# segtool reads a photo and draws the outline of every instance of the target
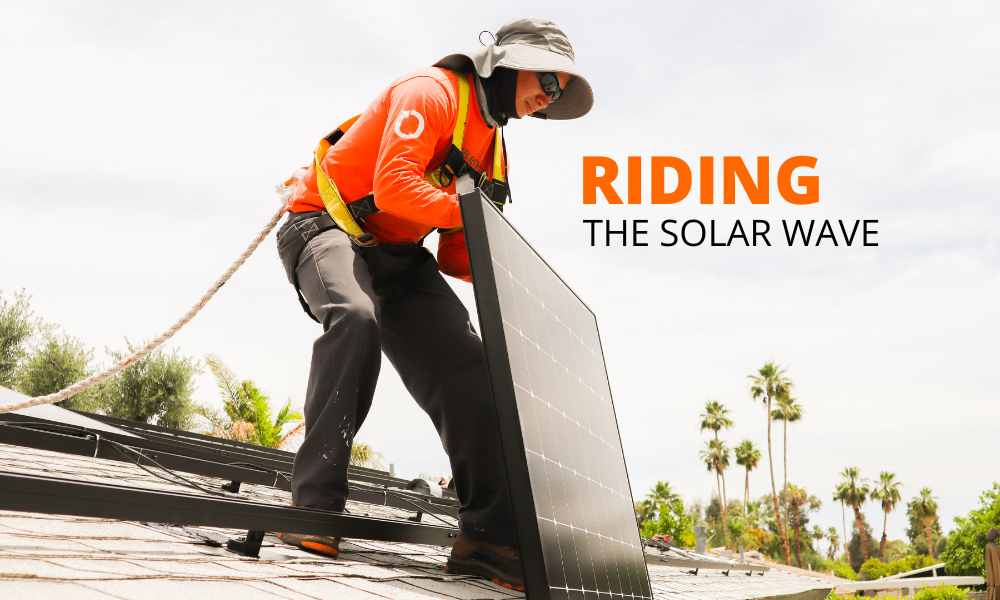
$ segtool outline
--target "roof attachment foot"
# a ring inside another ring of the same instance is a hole
[[[230,539],[227,544],[227,549],[235,553],[249,557],[258,558],[265,532],[250,530],[245,538],[234,539]]]

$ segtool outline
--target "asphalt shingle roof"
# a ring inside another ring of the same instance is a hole
[[[271,535],[266,536],[258,559],[244,557],[224,549],[224,540],[246,534],[233,529],[180,527],[168,525],[5,511],[0,511],[0,598],[44,598],[157,600],[196,600],[317,599],[322,598],[424,600],[434,599],[501,600],[523,598],[525,594],[505,589],[481,579],[447,574],[443,567],[450,549],[434,546],[345,539],[337,561],[318,557],[284,544]],[[696,576],[683,568],[652,565],[648,568],[656,600],[749,600],[785,596],[800,600],[820,600],[832,586],[828,581],[772,570],[763,576],[701,569]],[[77,480],[123,484],[152,489],[191,491],[183,485],[162,480],[130,464],[0,444],[0,470],[62,477]],[[290,494],[275,488],[244,484],[240,494],[258,502],[288,505]],[[352,513],[391,518],[405,518],[413,514],[395,508],[348,502]],[[205,487],[218,489],[223,480],[184,474]]]

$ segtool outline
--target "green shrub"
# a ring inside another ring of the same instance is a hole
[[[850,565],[842,560],[838,560],[833,563],[833,569],[835,577],[857,581],[859,578],[858,574],[854,572]]]
[[[179,429],[188,429],[192,424],[195,408],[191,398],[195,386],[194,377],[200,373],[199,362],[192,358],[179,356],[176,350],[168,354],[161,348],[157,348],[140,361],[123,370],[115,377],[108,380],[101,390],[101,408],[110,416]],[[127,352],[108,351],[115,363],[137,350],[129,343]]]
[[[860,573],[864,580],[872,581],[881,578],[930,566],[938,563],[927,556],[921,555],[913,555],[888,563],[884,563],[877,558],[871,558],[862,565]]]
[[[18,368],[17,379],[17,388],[21,393],[33,397],[43,396],[57,392],[91,375],[93,371],[89,365],[93,357],[93,351],[87,349],[79,339],[68,336],[65,332],[57,334],[52,330],[46,330],[41,336],[42,340],[22,361]],[[98,388],[90,388],[58,403],[64,408],[94,412],[99,408]]]
[[[655,535],[669,535],[673,540],[673,544],[685,548],[692,548],[695,544],[695,538],[691,528],[693,524],[689,516],[685,512],[683,503],[679,498],[660,506],[657,518],[646,520],[641,527],[641,535],[651,538]]]
[[[30,307],[30,296],[23,290],[19,293],[15,292],[12,304],[2,297],[2,290],[0,290],[0,386],[9,387],[14,387],[17,367],[27,354],[28,350],[28,344],[37,331],[40,323],[37,319],[33,319],[33,313]]]
[[[940,558],[946,563],[947,574],[954,576],[985,576],[984,551],[986,543],[986,534],[990,528],[1000,521],[1000,484],[994,482],[991,489],[984,491],[980,498],[981,506],[972,510],[966,517],[956,517],[955,522],[958,527],[951,535],[947,546]]]
[[[914,596],[914,600],[965,600],[967,597],[967,591],[956,586],[949,586],[943,585],[938,587],[926,587]]]

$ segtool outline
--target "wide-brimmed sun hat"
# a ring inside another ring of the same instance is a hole
[[[572,75],[559,100],[551,102],[546,108],[535,113],[548,119],[563,120],[578,118],[586,114],[591,110],[594,101],[592,89],[575,64],[575,54],[567,36],[556,24],[550,21],[536,18],[518,18],[507,22],[496,32],[494,43],[473,51],[450,55],[437,62],[434,66],[460,71],[476,70],[480,77],[489,78],[497,66],[520,70],[543,72],[560,72]]]

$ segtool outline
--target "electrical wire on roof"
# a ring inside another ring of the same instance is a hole
[[[35,430],[43,430],[61,429],[68,430],[73,433],[84,433],[83,439],[95,439],[97,446],[95,450],[95,457],[101,443],[109,445],[117,451],[130,462],[151,475],[173,484],[189,487],[208,494],[226,497],[225,493],[205,488],[195,482],[188,479],[168,468],[163,466],[140,450],[109,439],[107,437],[101,438],[97,432],[84,427],[65,424],[59,424],[56,428],[46,423],[32,422],[12,422],[0,421],[0,425],[22,429]],[[130,452],[148,461],[174,478],[173,480],[149,469],[128,453]]]
[[[245,262],[276,225],[287,210],[292,188],[280,184],[277,188],[282,200],[281,207],[245,250],[221,277],[217,280],[194,306],[166,331],[130,356],[101,372],[80,381],[58,392],[49,395],[36,397],[22,403],[0,407],[0,414],[40,405],[62,401],[111,377],[127,367],[139,361],[175,334],[194,317],[229,279]]]
[[[206,493],[219,496],[227,496],[224,492],[207,489],[169,469],[161,465],[140,451],[116,442],[105,439],[105,443],[108,443],[128,460],[149,474],[171,483],[185,485]],[[130,456],[126,450],[133,452],[150,462],[179,481],[174,481],[155,472],[147,468],[138,461]]]
[[[400,499],[421,512],[425,512],[451,528],[455,524],[445,520],[438,516],[435,512],[439,512],[447,516],[455,519],[459,518],[457,512],[453,513],[441,506],[418,498],[415,498],[413,494],[386,489],[379,489],[377,490],[385,495]],[[373,488],[366,486],[362,486],[355,484],[349,484],[349,489],[373,493]]]
[[[97,431],[81,426],[71,424],[25,421],[18,422],[0,421],[0,426],[12,427],[37,431],[53,431],[63,434],[74,434],[79,438],[95,440],[95,458],[101,443],[108,444],[127,460],[153,476],[173,484],[192,488],[205,493],[218,496],[228,496],[224,492],[208,489],[168,468],[151,458],[143,451],[99,435]],[[450,527],[455,525],[434,513],[439,512],[449,517],[458,518],[457,511],[453,513],[442,506],[417,498],[412,494],[386,489],[382,489],[383,494],[402,500],[418,510],[426,513]],[[256,470],[284,478],[287,482],[291,479],[287,473],[252,463],[244,462],[224,463],[230,466],[239,466]],[[146,460],[175,479],[171,479],[146,467],[138,460]],[[370,489],[355,485],[352,488],[370,492]]]
[[[265,467],[251,463],[241,462],[237,462],[233,463],[224,463],[230,466],[240,466],[274,475],[283,478],[287,483],[291,481],[289,473]]]
[[[384,493],[400,499],[410,504],[419,510],[424,511],[433,516],[444,523],[449,526],[455,525],[442,519],[426,508],[421,508],[421,504],[428,506],[445,514],[454,518],[458,518],[457,512],[453,515],[440,506],[429,502],[414,498],[410,494],[406,494],[401,492],[396,492],[386,489]]]

